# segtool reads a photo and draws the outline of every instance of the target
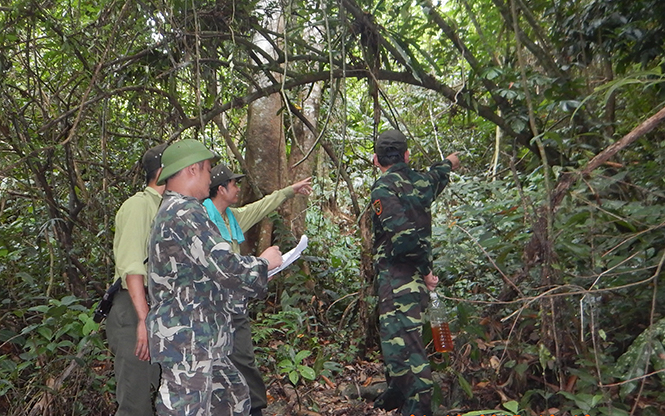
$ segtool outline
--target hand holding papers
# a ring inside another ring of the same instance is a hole
[[[269,271],[268,274],[269,279],[277,273],[287,267],[300,257],[303,250],[307,247],[308,243],[308,239],[306,235],[302,235],[300,240],[296,247],[288,252],[282,255],[282,265],[276,268]]]

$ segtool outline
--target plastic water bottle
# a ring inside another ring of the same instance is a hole
[[[449,323],[444,304],[440,299],[435,291],[429,291],[430,297],[429,314],[434,345],[437,352],[453,352],[454,346],[449,327]]]

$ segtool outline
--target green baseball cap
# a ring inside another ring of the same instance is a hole
[[[161,157],[168,144],[164,143],[147,150],[144,154],[142,158],[142,165],[145,172],[148,173],[155,171],[162,166],[161,161]]]
[[[221,163],[212,168],[211,173],[211,183],[210,188],[212,189],[232,179],[238,180],[246,176],[243,174],[235,174],[225,165]]]
[[[162,171],[157,181],[157,185],[163,185],[167,179],[186,167],[199,162],[207,160],[211,160],[211,162],[216,162],[221,158],[204,146],[201,142],[191,139],[183,139],[168,146],[164,151],[161,158],[162,166]]]
[[[387,156],[390,154],[404,154],[407,149],[407,139],[403,133],[398,130],[392,129],[384,132],[379,135],[374,145],[374,149],[377,156]]]

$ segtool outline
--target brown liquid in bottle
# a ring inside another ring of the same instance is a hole
[[[452,352],[454,348],[453,347],[453,343],[448,323],[444,322],[439,324],[432,324],[432,335],[435,348],[436,352]]]

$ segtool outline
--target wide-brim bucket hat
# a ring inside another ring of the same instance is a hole
[[[184,139],[173,143],[165,149],[161,157],[162,165],[162,171],[157,181],[157,185],[163,185],[167,179],[171,177],[184,168],[191,165],[202,161],[209,160],[213,163],[219,161],[220,157],[207,148],[201,142],[191,139]]]

